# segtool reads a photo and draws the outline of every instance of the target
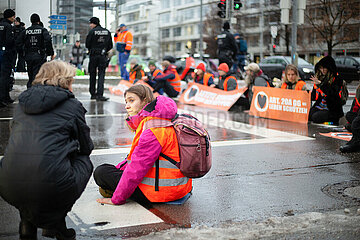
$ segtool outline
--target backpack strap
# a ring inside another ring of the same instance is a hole
[[[159,158],[158,158],[155,163],[155,168],[156,166],[155,171],[155,191],[159,191]]]
[[[160,155],[161,156],[167,160],[171,163],[176,166],[178,162],[177,162],[168,156],[161,152]]]

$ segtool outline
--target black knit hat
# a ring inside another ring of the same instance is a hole
[[[31,23],[36,23],[40,22],[40,18],[38,14],[35,13],[31,15],[30,19]]]
[[[21,21],[20,17],[16,17],[16,21],[20,23]]]
[[[95,17],[91,17],[93,18],[90,18],[89,23],[92,23],[96,25],[99,25],[100,21],[99,18]]]
[[[3,14],[5,19],[15,16],[15,12],[11,9],[7,9],[3,12],[5,13]]]
[[[317,72],[321,66],[328,69],[329,71],[335,75],[336,75],[337,71],[337,67],[336,66],[335,61],[331,56],[327,56],[323,58],[315,65],[315,72]]]

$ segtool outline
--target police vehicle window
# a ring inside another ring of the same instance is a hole
[[[284,65],[286,65],[287,64],[285,60],[281,59],[278,59],[279,62],[277,63]]]
[[[336,64],[343,64],[344,59],[342,58],[336,58],[335,60]]]

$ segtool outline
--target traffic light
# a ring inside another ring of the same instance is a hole
[[[218,2],[218,7],[220,10],[218,12],[218,16],[221,18],[226,18],[226,0],[220,0],[219,4]]]
[[[234,10],[240,10],[240,9],[242,6],[241,0],[234,0],[234,5],[233,6]]]
[[[276,49],[276,45],[274,44],[272,45],[273,51],[274,53]]]
[[[65,34],[63,37],[63,44],[66,44],[67,42],[67,36]]]

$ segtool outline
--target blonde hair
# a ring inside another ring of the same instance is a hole
[[[286,66],[285,71],[285,80],[288,81],[287,76],[288,71],[294,71],[298,78],[297,81],[299,78],[299,73],[298,69],[295,65],[291,64],[290,64]]]
[[[55,60],[53,61],[47,62],[42,65],[32,84],[33,85],[39,84],[41,85],[45,85],[58,86],[68,90],[74,80],[74,76],[76,75],[76,68],[68,63],[59,60]]]
[[[162,66],[166,68],[170,66],[171,63],[167,60],[164,60],[161,64]]]

